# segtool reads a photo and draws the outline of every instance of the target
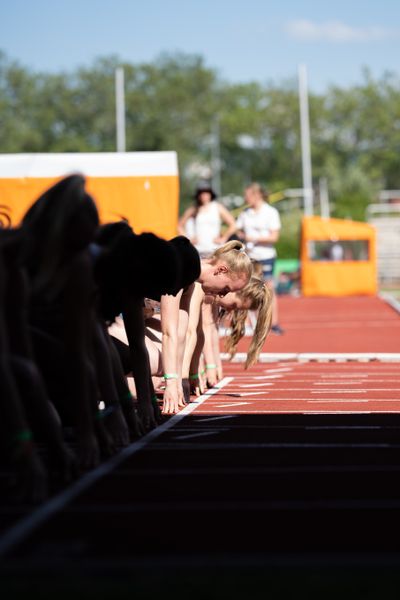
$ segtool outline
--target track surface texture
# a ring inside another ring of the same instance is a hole
[[[163,593],[166,580],[174,598],[180,593],[175,587],[177,577],[194,597],[268,597],[263,586],[268,583],[274,597],[302,597],[301,588],[319,568],[322,597],[397,597],[391,591],[399,584],[400,542],[400,364],[378,360],[362,361],[355,359],[342,362],[284,360],[260,363],[246,372],[240,363],[225,364],[225,380],[124,453],[114,464],[93,476],[75,492],[62,491],[45,509],[0,504],[2,574],[14,592],[15,578],[23,571],[31,583],[50,571],[58,573],[64,585],[71,586],[71,574],[84,582],[94,574],[108,585],[107,574],[134,575],[136,583],[130,589],[146,599]],[[280,307],[285,336],[267,339],[264,352],[399,352],[400,316],[377,298],[321,299],[281,298]],[[352,593],[346,596],[337,586],[341,583]],[[215,596],[205,587],[204,578],[213,586]],[[362,582],[365,592],[357,595]]]

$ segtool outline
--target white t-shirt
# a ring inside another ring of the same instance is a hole
[[[271,231],[281,230],[281,222],[279,213],[277,209],[264,202],[257,211],[250,207],[245,209],[239,216],[236,223],[238,229],[243,230],[246,236],[262,237],[270,234]],[[276,251],[273,244],[259,244],[255,243],[248,243],[248,253],[251,258],[257,261],[271,259],[276,257]]]

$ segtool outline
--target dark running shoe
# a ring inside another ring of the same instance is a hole
[[[285,333],[283,329],[281,328],[279,324],[278,324],[271,326],[271,332],[275,334],[276,335],[282,335]]]

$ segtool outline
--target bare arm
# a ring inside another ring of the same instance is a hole
[[[218,358],[215,354],[214,331],[217,326],[215,319],[215,314],[213,310],[213,306],[209,304],[203,304],[203,327],[205,340],[204,345],[204,355],[206,367],[206,376],[208,382],[211,386],[217,384],[217,372]]]
[[[196,338],[196,344],[192,355],[192,359],[190,365],[189,374],[190,386],[191,390],[196,396],[200,396],[205,391],[205,387],[203,384],[203,377],[200,371],[200,361],[204,346],[204,334],[202,316],[202,311],[200,311],[199,320],[197,325]]]
[[[179,312],[183,289],[176,296],[168,295],[162,296],[160,305],[161,309],[162,350],[162,360],[164,376],[166,377],[165,382],[163,413],[168,414],[176,413],[179,409],[179,400],[181,396],[182,388],[180,383],[182,366],[179,360],[178,346],[179,342]]]
[[[189,308],[189,319],[186,338],[184,355],[183,359],[182,376],[184,378],[189,378],[189,370],[192,357],[197,341],[197,331],[198,323],[200,318],[202,301],[204,297],[204,293],[200,284],[196,282],[191,296]]]

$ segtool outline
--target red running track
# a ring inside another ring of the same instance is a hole
[[[312,414],[400,413],[400,371],[398,363],[373,361],[367,362],[307,362],[288,361],[283,362],[258,364],[247,372],[243,368],[243,363],[226,364],[225,374],[230,381],[217,392],[207,398],[195,410],[195,414],[219,415],[238,414],[291,414],[295,413]]]
[[[393,353],[400,352],[400,314],[383,300],[377,297],[314,298],[279,296],[278,301],[281,325],[286,333],[282,336],[269,335],[262,352],[278,353],[295,352],[324,352],[340,353],[347,352],[362,352]],[[248,346],[249,340],[244,338],[239,345],[238,352],[244,352]]]

